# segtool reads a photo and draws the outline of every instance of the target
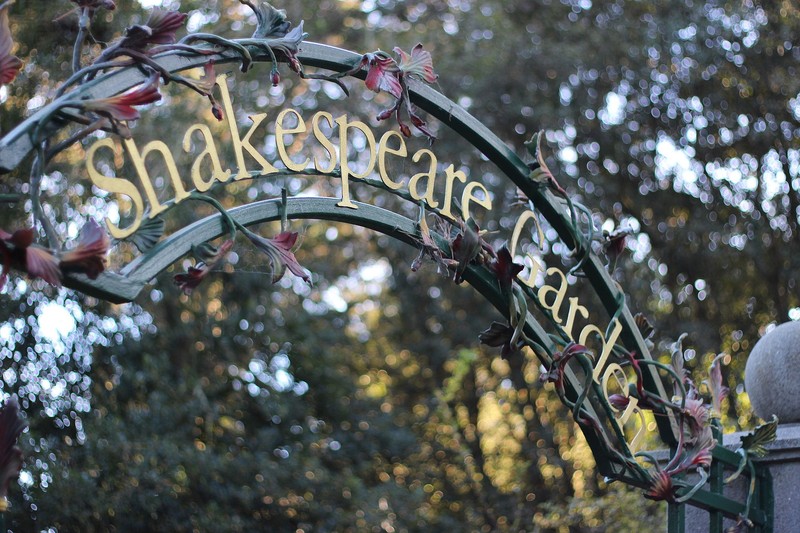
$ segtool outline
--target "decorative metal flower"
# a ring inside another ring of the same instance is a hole
[[[501,352],[501,358],[506,359],[519,351],[522,343],[512,344],[515,330],[512,326],[494,321],[490,327],[479,334],[479,339],[482,344],[493,347],[502,347]]]
[[[500,284],[501,290],[506,293],[510,291],[513,281],[524,268],[523,266],[513,262],[510,252],[505,245],[499,251],[496,258],[490,265],[491,270],[494,272]]]
[[[176,32],[184,23],[188,15],[183,13],[155,8],[151,13],[145,25],[135,25],[126,29],[126,34],[116,46],[132,50],[142,51],[149,45],[160,45],[171,44],[176,41]]]
[[[630,397],[618,393],[608,395],[607,399],[609,403],[612,407],[618,411],[624,411],[628,406],[630,402]]]
[[[603,232],[603,249],[609,260],[612,270],[615,268],[617,260],[618,260],[625,250],[627,237],[632,234],[631,228],[621,227],[610,232],[606,231]]]
[[[362,59],[361,63],[368,68],[365,84],[367,88],[375,92],[379,92],[382,90],[391,94],[398,99],[403,99],[403,88],[400,81],[400,70],[395,60],[385,52],[377,51],[377,52],[365,54]]]
[[[162,98],[158,90],[159,78],[158,74],[153,73],[147,82],[126,93],[110,97],[84,101],[81,105],[84,111],[88,111],[115,121],[126,121],[139,119],[140,115],[138,111],[134,106],[143,105],[155,102]]]
[[[421,206],[417,224],[419,235],[418,242],[421,247],[419,255],[412,263],[411,270],[415,273],[422,265],[423,258],[427,255],[437,264],[437,273],[448,275],[448,265],[447,260],[443,257],[442,252],[432,237],[431,232],[426,219],[424,206]]]
[[[395,104],[382,112],[377,116],[377,120],[385,120],[395,115],[400,129],[404,136],[408,137],[412,134],[409,126],[403,122],[400,112],[404,104],[408,115],[413,125],[433,143],[435,137],[427,127],[426,123],[417,113],[410,101],[406,78],[415,78],[428,83],[433,83],[439,78],[434,72],[430,53],[424,50],[422,44],[417,44],[409,55],[397,46],[394,50],[400,57],[399,63],[386,52],[380,51],[364,54],[354,68],[341,75],[352,75],[363,68],[367,68],[367,75],[365,81],[367,88],[376,92],[383,91],[387,92],[396,98]]]
[[[223,261],[233,247],[233,240],[226,240],[217,248],[209,247],[205,248],[204,259],[195,266],[190,267],[186,273],[175,275],[173,279],[176,285],[178,285],[185,294],[190,294],[208,275],[213,270]]]
[[[671,476],[662,470],[657,470],[655,473],[651,474],[650,488],[645,492],[644,496],[650,499],[661,501],[665,500],[670,502],[674,501],[675,495],[677,488],[673,485]]]
[[[461,225],[461,230],[451,244],[453,259],[457,261],[453,281],[458,284],[463,281],[463,275],[468,265],[477,258],[481,250],[481,245],[480,230],[475,221],[471,219]]]
[[[182,274],[176,274],[174,277],[174,281],[185,294],[190,294],[203,281],[210,271],[207,265],[200,263],[199,266],[190,266],[187,272]]]
[[[424,50],[422,44],[418,43],[412,50],[410,55],[398,47],[394,47],[393,51],[400,56],[401,59],[398,68],[404,75],[409,76],[416,77],[430,84],[435,83],[438,79],[438,75],[433,71],[432,57],[430,52]]]
[[[300,44],[308,35],[303,29],[303,20],[300,24],[284,36],[270,41],[269,45],[274,51],[281,52],[286,56],[290,67],[295,73],[302,73],[302,67],[297,57],[299,52]]]
[[[106,262],[105,257],[111,244],[108,235],[94,219],[89,219],[82,229],[78,245],[72,250],[66,252],[61,255],[59,265],[62,272],[79,272],[84,273],[91,279],[95,279],[105,270]]]
[[[572,342],[566,346],[562,352],[558,352],[553,355],[551,367],[545,372],[540,375],[539,382],[551,382],[555,384],[557,390],[560,394],[564,394],[564,372],[567,364],[575,355],[582,354],[591,357],[591,352],[586,346]]]
[[[217,101],[213,94],[213,91],[216,84],[216,76],[213,61],[209,61],[204,66],[204,75],[199,79],[190,79],[180,76],[173,75],[173,79],[191,88],[199,94],[208,98],[212,106],[212,114],[217,120],[222,121],[224,117],[222,106]]]
[[[0,85],[11,83],[16,77],[22,66],[22,61],[11,53],[13,46],[13,41],[10,30],[8,16],[8,2],[0,8]]]
[[[726,398],[729,393],[729,388],[723,385],[723,379],[721,371],[721,361],[725,356],[725,354],[720,354],[713,360],[709,370],[709,378],[706,382],[711,396],[712,416],[718,417],[721,416],[721,402]]]
[[[53,286],[60,286],[60,272],[57,258],[48,250],[33,244],[34,232],[33,228],[26,228],[10,234],[0,229],[0,261],[2,261],[2,274],[0,274],[0,290],[4,285],[10,268],[26,272],[32,278],[40,278]]]
[[[694,467],[708,468],[711,464],[712,460],[712,451],[716,444],[711,427],[706,425],[696,431],[693,435],[691,445],[685,450],[685,457],[675,470],[675,473],[679,473]]]
[[[294,275],[303,279],[306,283],[311,284],[311,278],[307,271],[299,264],[292,250],[296,243],[298,237],[298,233],[285,231],[280,233],[275,237],[271,239],[262,237],[248,230],[244,232],[245,234],[256,247],[267,255],[272,268],[272,282],[274,283],[280,280],[285,273],[287,267]]]

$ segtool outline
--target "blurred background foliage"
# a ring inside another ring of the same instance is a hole
[[[272,287],[267,265],[245,245],[238,247],[230,262],[190,296],[182,295],[169,279],[189,263],[175,265],[131,304],[117,306],[13,276],[0,300],[3,393],[17,395],[31,427],[21,438],[27,458],[8,520],[14,531],[631,531],[662,527],[663,510],[617,484],[607,485],[594,474],[592,453],[551,390],[538,384],[538,365],[478,346],[477,334],[499,316],[473,292],[437,275],[432,265],[411,273],[415,250],[345,224],[295,223],[304,236],[298,258],[314,275],[313,289],[288,276]],[[634,233],[614,274],[628,295],[631,309],[648,314],[658,330],[656,354],[687,331],[689,366],[702,373],[716,353],[727,352],[725,375],[733,391],[724,420],[729,429],[753,426],[742,377],[745,358],[759,337],[775,324],[800,318],[797,278],[800,273],[800,152],[798,148],[798,10],[791,2],[570,0],[300,1],[279,5],[317,41],[362,52],[423,44],[432,52],[441,92],[470,111],[517,151],[536,130],[547,130],[548,160],[571,195],[594,211],[599,228],[629,227]],[[11,8],[12,31],[25,67],[21,77],[0,91],[0,133],[45,103],[66,76],[78,19],[68,1],[17,0]],[[241,115],[265,111],[273,120],[281,106],[349,113],[371,123],[387,100],[347,82],[354,92],[348,99],[334,85],[295,79],[283,65],[281,86],[270,88],[268,66],[262,65],[232,85]],[[248,37],[255,21],[236,0],[118,0],[116,12],[100,11],[93,24],[94,53],[157,5],[188,12],[187,30]],[[84,148],[76,145],[51,166],[44,200],[65,238],[74,238],[86,216],[103,217],[105,201],[94,199],[83,169]],[[508,235],[514,193],[493,168],[453,133],[434,124],[437,155],[491,186],[497,217],[487,225],[500,241]],[[163,102],[146,111],[136,130],[136,140],[165,139],[198,121],[212,124],[207,102],[171,85]],[[289,193],[336,194],[338,184],[317,178],[242,182],[225,189],[226,206]],[[8,231],[23,224],[30,207],[22,203],[0,209],[0,226]],[[26,192],[28,175],[26,166],[2,177],[0,193]],[[357,186],[357,198],[400,209],[392,199]],[[176,211],[173,228],[208,213],[194,206]],[[279,227],[265,224],[260,233],[273,236]]]

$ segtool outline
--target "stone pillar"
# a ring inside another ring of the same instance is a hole
[[[755,413],[764,420],[771,419],[773,414],[777,415],[781,425],[800,423],[800,320],[779,325],[760,339],[752,351],[746,364],[745,375],[745,386]]]
[[[771,420],[773,413],[780,418],[776,441],[768,445],[769,453],[757,462],[768,467],[773,479],[774,507],[774,533],[785,533],[800,532],[800,321],[783,324],[775,328],[758,341],[747,361],[745,373],[745,387],[756,415],[765,420]],[[698,508],[686,507],[686,533],[706,533],[708,529],[708,513]],[[744,476],[725,487],[725,495],[744,502],[745,491]],[[749,432],[724,435],[723,445],[734,450],[740,447],[741,437]],[[725,520],[724,528],[734,525],[732,521]]]

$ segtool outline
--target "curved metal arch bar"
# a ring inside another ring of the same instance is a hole
[[[175,233],[132,262],[119,274],[105,272],[95,281],[83,275],[75,275],[65,278],[64,285],[90,295],[117,302],[130,301],[138,295],[146,283],[191,251],[193,246],[227,235],[228,229],[221,215],[215,214],[195,222]],[[229,210],[229,215],[242,225],[247,226],[280,220],[284,208],[288,220],[323,220],[357,225],[384,234],[414,247],[418,247],[416,221],[388,210],[356,201],[357,210],[337,206],[338,199],[319,197],[290,197],[283,208],[282,199],[263,200]],[[508,319],[508,302],[495,278],[483,266],[469,265],[463,278]],[[525,322],[525,335],[553,352],[555,348],[550,336],[529,312]],[[567,368],[565,374],[565,387],[570,397],[576,397],[583,384],[571,369]],[[606,475],[618,474],[618,466],[598,456],[597,460],[600,471]],[[443,237],[432,232],[432,236],[439,246],[446,246]],[[584,405],[592,415],[596,414],[591,404]],[[597,444],[593,435],[586,435],[591,444]]]
[[[193,246],[227,235],[228,229],[221,215],[215,214],[190,224],[158,244],[145,255],[140,256],[123,269],[120,274],[105,272],[94,281],[83,275],[72,275],[65,278],[64,285],[82,292],[117,303],[134,300],[147,283],[171,265],[189,253]],[[337,205],[338,199],[322,197],[289,197],[286,202],[285,208],[286,218],[293,220],[323,220],[360,226],[384,234],[414,247],[418,246],[416,221],[399,214],[370,204],[355,202],[359,209],[342,208]],[[283,207],[281,199],[268,199],[230,209],[228,214],[240,224],[247,226],[281,220]],[[465,280],[490,302],[499,311],[507,317],[508,303],[502,294],[498,283],[484,269],[470,264],[465,274]],[[529,313],[527,323],[528,333],[541,345],[554,348],[548,334]],[[444,246],[444,239],[433,232],[432,237]]]
[[[412,102],[451,128],[475,147],[499,168],[533,203],[558,233],[560,238],[572,249],[578,247],[582,237],[576,234],[561,201],[546,189],[528,178],[529,172],[527,165],[499,138],[465,110],[434,89],[414,79],[409,79],[409,89]],[[142,71],[133,67],[115,71],[95,79],[64,95],[35,114],[0,140],[0,174],[16,167],[33,148],[29,135],[40,122],[53,114],[65,101],[81,98],[100,98],[119,93],[144,81],[146,77]],[[347,72],[360,61],[361,54],[323,44],[303,42],[298,57],[302,64],[338,72]],[[624,295],[609,275],[599,258],[590,253],[582,268],[610,316],[617,314],[620,301],[624,301]],[[216,54],[200,56],[188,56],[178,53],[169,53],[154,59],[171,73],[202,66],[211,59],[220,64],[239,61],[238,55],[231,50]],[[623,328],[621,336],[623,343],[642,357],[651,359],[649,352],[628,308],[624,306],[618,318]],[[668,397],[656,372],[649,365],[644,372],[645,387],[662,397]],[[676,443],[669,417],[659,417],[658,423],[662,439],[671,444]],[[255,62],[272,61],[262,48],[248,45]],[[50,128],[44,128],[43,133],[48,134],[63,126],[65,122],[54,122]],[[134,290],[135,282],[127,286],[127,295]],[[356,76],[364,78],[367,73],[360,71]]]

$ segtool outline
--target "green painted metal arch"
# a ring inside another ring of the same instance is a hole
[[[584,239],[571,224],[569,212],[565,203],[539,184],[529,179],[530,169],[506,144],[468,112],[432,88],[414,79],[408,79],[411,101],[436,118],[474,146],[492,162],[532,201],[534,206],[548,221],[569,248],[587,249]],[[65,112],[64,104],[71,100],[104,97],[119,93],[143,81],[146,75],[134,67],[111,72],[76,88],[40,110],[0,140],[0,173],[15,168],[33,150],[30,134],[56,112]],[[171,249],[187,252],[189,248],[177,246],[183,231],[165,240],[162,245],[118,274],[107,272],[94,282],[78,276],[69,278],[65,284],[112,299],[120,300],[129,299],[137,294],[143,283],[157,273],[155,269],[143,265],[157,265],[161,270],[176,259]],[[624,300],[624,294],[610,277],[600,259],[588,252],[588,257],[583,261],[582,269],[610,316],[618,315],[623,327],[621,339],[627,348],[646,358],[651,356],[626,305],[620,310],[619,302]],[[303,65],[338,72],[349,72],[361,59],[361,54],[321,44],[304,42],[298,56]],[[238,62],[239,58],[235,52],[227,51],[213,55],[191,56],[180,53],[167,53],[154,59],[166,70],[176,72],[201,66],[212,59],[218,64]],[[645,371],[645,386],[663,398],[667,396],[655,370],[648,366]],[[238,41],[250,49],[254,61],[270,61],[271,57],[251,40],[246,39]],[[668,418],[659,419],[660,435],[667,442],[675,442]],[[41,128],[42,133],[49,134],[68,123],[65,119],[56,119]],[[408,234],[414,233],[414,228],[405,225]],[[248,213],[248,206],[241,206],[241,213]],[[366,73],[362,71],[356,74],[363,79]],[[402,234],[396,233],[395,237],[403,239]]]

